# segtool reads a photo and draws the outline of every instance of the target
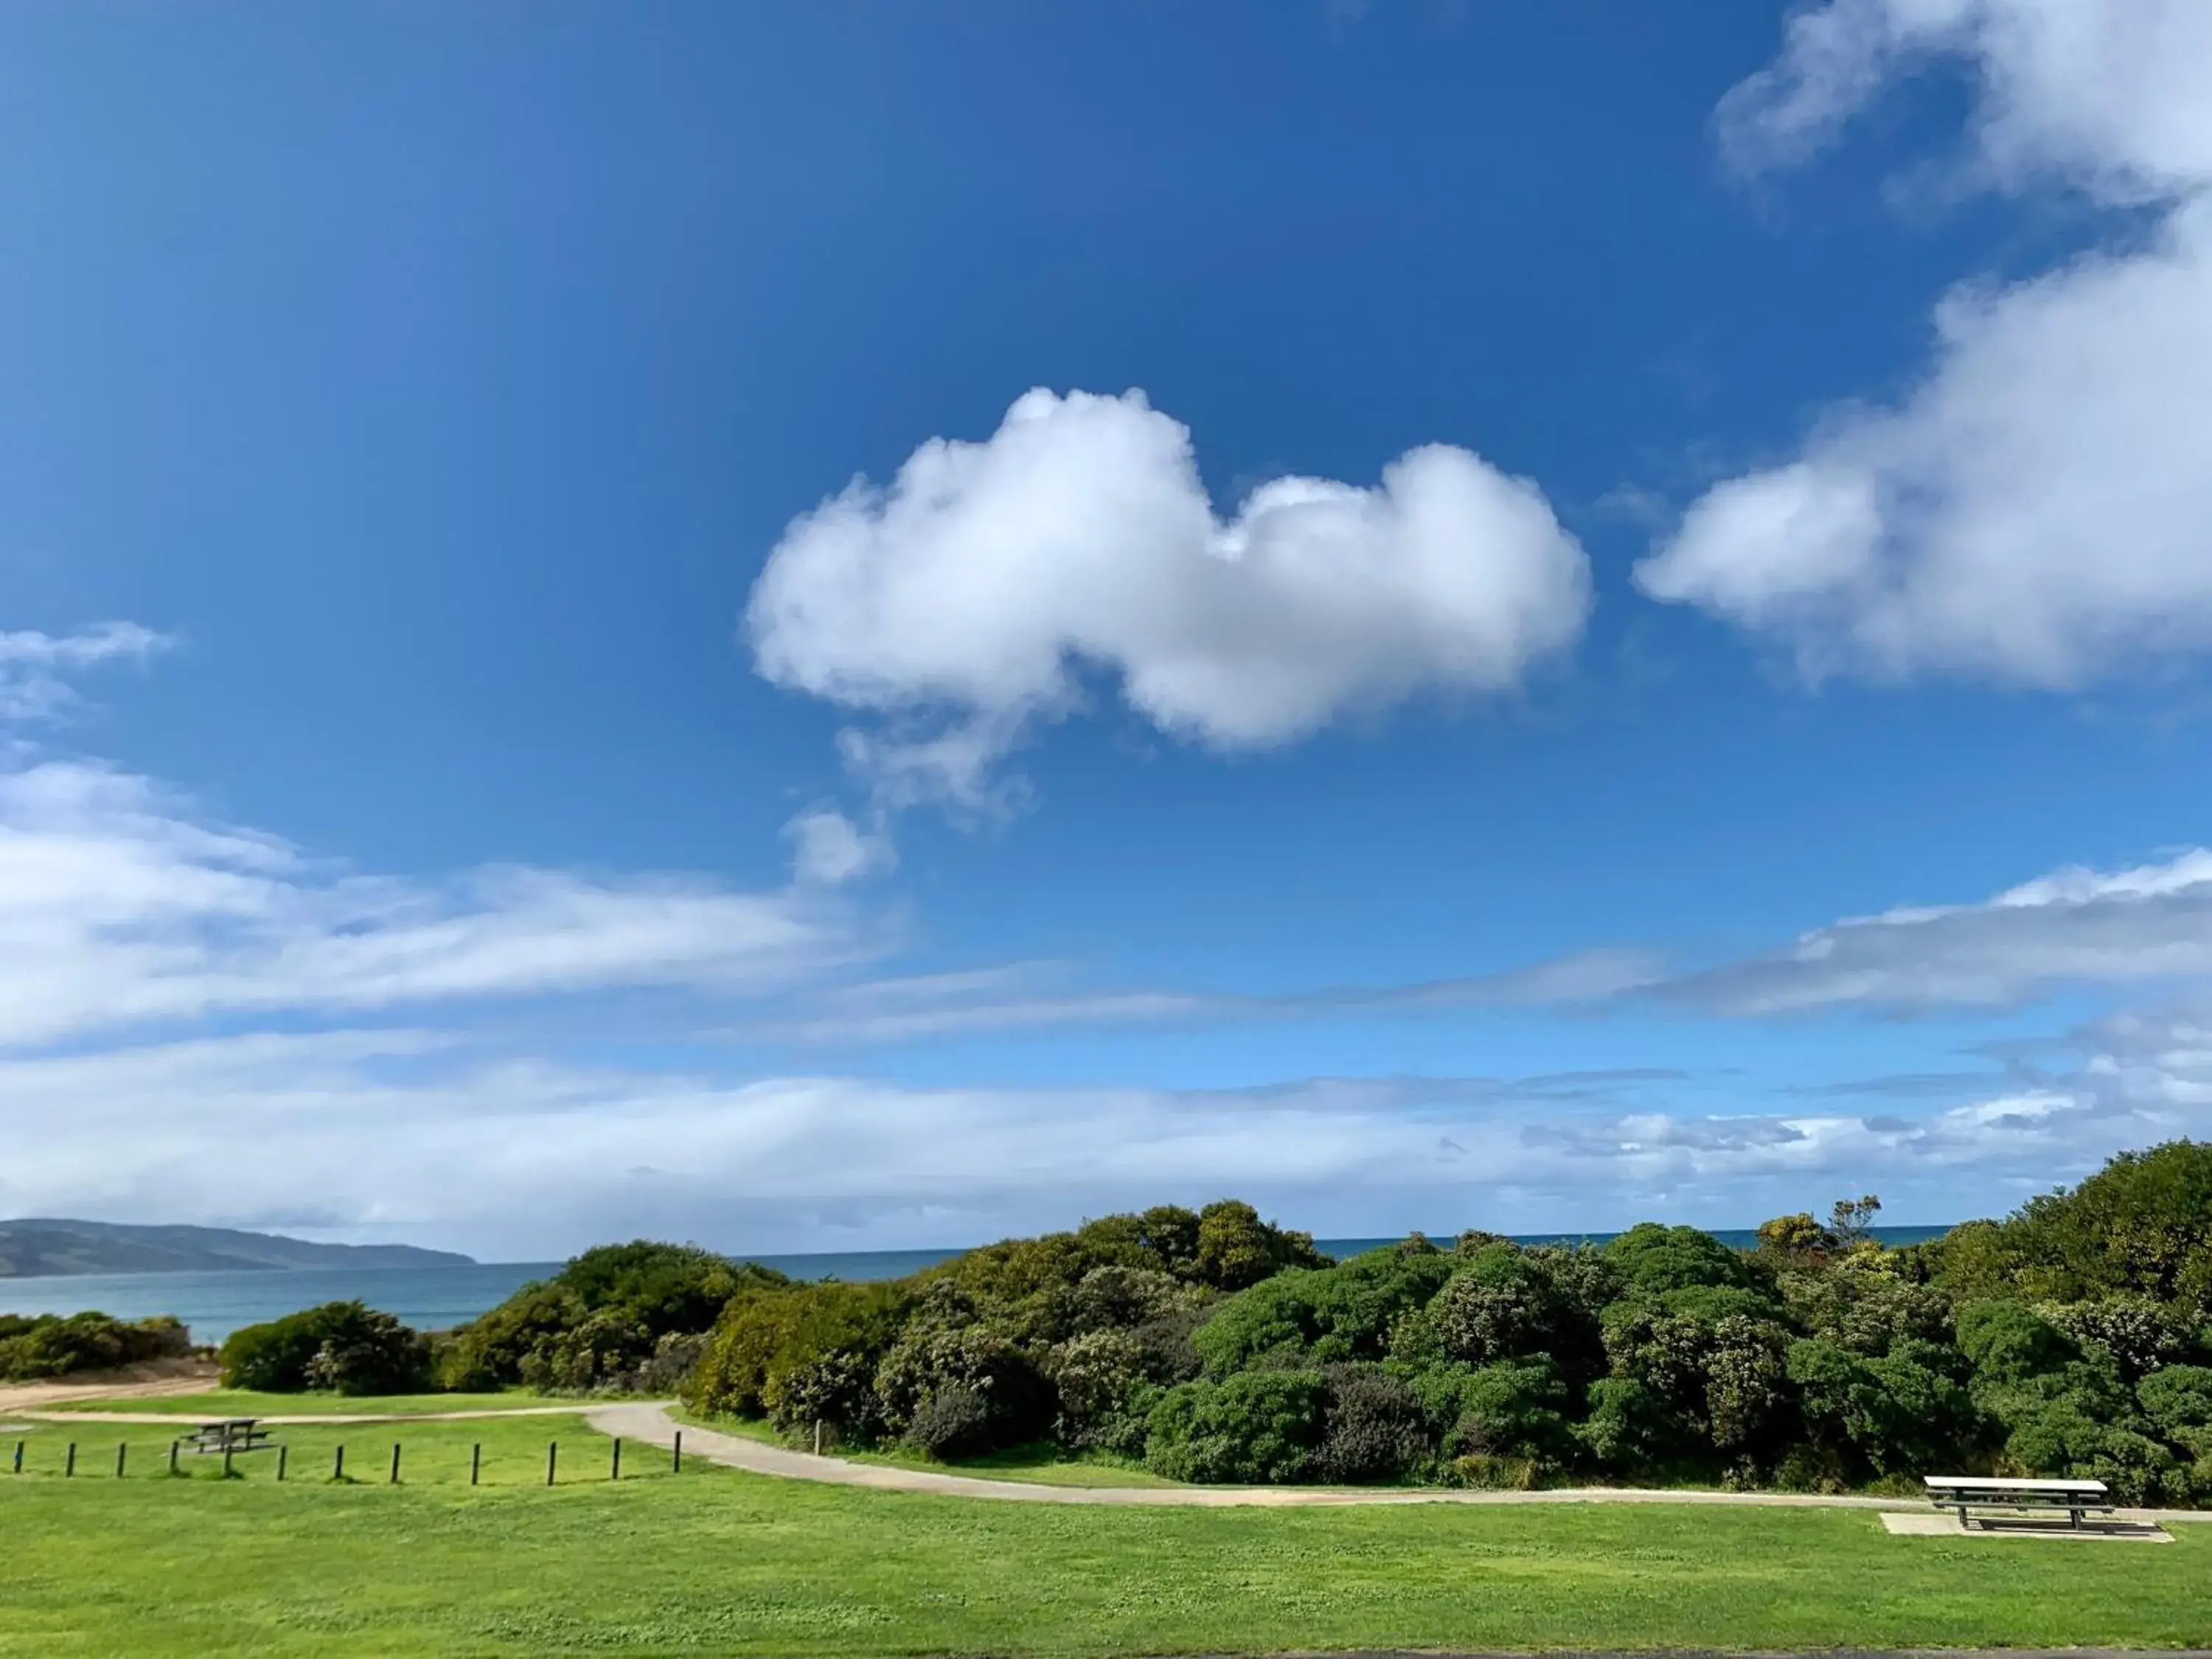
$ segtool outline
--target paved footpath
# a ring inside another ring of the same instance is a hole
[[[661,1403],[626,1403],[592,1407],[586,1413],[588,1425],[604,1433],[668,1449],[680,1426],[685,1454],[758,1474],[862,1487],[1048,1504],[1116,1506],[1282,1507],[1441,1504],[1487,1505],[1576,1503],[1663,1504],[1920,1511],[1925,1502],[1867,1497],[1608,1488],[1553,1489],[1531,1492],[1477,1492],[1437,1489],[1188,1486],[1133,1487],[1060,1486],[854,1462],[807,1453],[673,1421]],[[2129,1518],[2212,1521],[2212,1512],[2130,1511]]]

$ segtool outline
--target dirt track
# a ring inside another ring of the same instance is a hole
[[[194,1359],[157,1362],[123,1372],[79,1376],[69,1382],[0,1384],[0,1413],[23,1413],[75,1401],[103,1399],[154,1398],[204,1392],[217,1387],[220,1375],[212,1362]]]

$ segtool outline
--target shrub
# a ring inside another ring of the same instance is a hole
[[[1437,1367],[1413,1379],[1412,1386],[1424,1405],[1432,1430],[1441,1437],[1445,1455],[1489,1454],[1535,1460],[1548,1464],[1565,1461],[1574,1444],[1565,1413],[1570,1392],[1549,1359],[1540,1357],[1477,1368],[1455,1364]]]
[[[392,1316],[352,1301],[330,1303],[233,1332],[219,1352],[225,1387],[277,1393],[323,1389],[353,1395],[408,1392],[428,1384],[428,1346],[424,1339]]]
[[[1560,1314],[1550,1285],[1534,1266],[1510,1244],[1494,1244],[1478,1251],[1445,1285],[1427,1308],[1443,1355],[1474,1366],[1549,1351],[1553,1346]]]
[[[1435,1449],[1421,1399],[1403,1382],[1375,1366],[1351,1365],[1327,1372],[1328,1395],[1322,1443],[1315,1462],[1316,1474],[1323,1480],[1342,1484],[1362,1484],[1397,1480],[1418,1468],[1431,1458]]]
[[[2212,1458],[2212,1368],[2176,1364],[2143,1377],[2136,1390],[2143,1413],[2166,1438],[2191,1450],[2198,1458]]]
[[[1194,1275],[1202,1283],[1224,1291],[1244,1289],[1289,1267],[1322,1267],[1328,1260],[1316,1249],[1310,1234],[1286,1231],[1262,1221],[1250,1204],[1226,1200],[1210,1204],[1200,1212]]]
[[[1182,1384],[1165,1392],[1150,1414],[1146,1453],[1146,1467],[1170,1479],[1200,1482],[1285,1482],[1310,1477],[1322,1437],[1329,1390],[1320,1372],[1306,1371],[1244,1371],[1220,1382],[1200,1381]]]
[[[305,1379],[307,1389],[354,1395],[404,1394],[423,1389],[430,1382],[427,1340],[389,1314],[363,1308],[357,1304],[342,1304],[348,1311],[327,1322],[322,1341],[307,1364]]]
[[[2212,1144],[2179,1140],[2140,1152],[2121,1152],[2076,1188],[2034,1198],[2005,1222],[1973,1224],[1953,1231],[1940,1254],[1939,1276],[1965,1293],[2069,1303],[2129,1292],[2172,1305],[2193,1326],[2212,1319]]]
[[[1000,1417],[990,1400],[976,1389],[957,1383],[941,1388],[925,1396],[909,1419],[904,1437],[909,1443],[930,1456],[941,1460],[975,1455],[994,1449],[999,1443]]]
[[[980,1324],[941,1330],[916,1324],[908,1328],[882,1357],[873,1383],[881,1419],[892,1433],[907,1432],[927,1403],[938,1394],[955,1389],[968,1398],[957,1419],[975,1425],[965,1449],[976,1453],[1036,1438],[1049,1420],[1052,1395],[1029,1356],[1006,1335]]]
[[[1673,1440],[1673,1426],[1667,1407],[1644,1383],[1632,1377],[1607,1377],[1592,1383],[1589,1391],[1589,1409],[1583,1421],[1574,1426],[1574,1434],[1589,1456],[1603,1468],[1622,1473],[1644,1469],[1658,1462]]]
[[[1411,1240],[1370,1251],[1322,1270],[1289,1270],[1220,1303],[1193,1335],[1209,1375],[1219,1376],[1261,1364],[1302,1364],[1311,1359],[1379,1359],[1389,1344],[1395,1323],[1407,1313],[1423,1307],[1451,1275],[1455,1262],[1424,1240]]]
[[[34,1379],[115,1368],[158,1358],[177,1357],[190,1351],[189,1333],[179,1321],[166,1316],[127,1323],[95,1310],[68,1316],[0,1316],[0,1380]]]
[[[1992,1300],[1970,1304],[1959,1311],[1956,1328],[1959,1344],[1980,1377],[1998,1382],[2010,1382],[2057,1370],[2078,1352],[2062,1332],[2024,1304],[2011,1300]]]
[[[819,1420],[855,1435],[874,1431],[878,1414],[873,1386],[876,1367],[896,1338],[912,1299],[911,1287],[901,1284],[861,1285],[829,1282],[783,1288],[757,1288],[735,1296],[720,1316],[686,1393],[687,1402],[702,1412],[770,1417],[784,1427],[804,1428]]]
[[[541,1388],[580,1389],[622,1386],[641,1375],[664,1335],[704,1334],[733,1297],[787,1286],[785,1276],[752,1264],[736,1262],[696,1247],[636,1241],[593,1248],[571,1259],[552,1279],[529,1284],[440,1345],[437,1380],[445,1388],[477,1389],[527,1382]]]
[[[1753,1272],[1747,1258],[1704,1231],[1687,1227],[1669,1227],[1647,1223],[1634,1227],[1601,1247],[1606,1257],[1623,1273],[1626,1294],[1651,1299],[1667,1291],[1699,1285],[1755,1289]]]
[[[1978,1441],[1978,1415],[1967,1392],[1955,1380],[1920,1362],[1910,1351],[1874,1358],[1854,1353],[1830,1339],[1816,1338],[1791,1343],[1787,1356],[1788,1377],[1798,1390],[1800,1409],[1813,1438],[1857,1469],[1879,1474],[1925,1472]]]
[[[2133,1380],[2181,1358],[2191,1347],[2190,1334],[2166,1306],[2139,1294],[2123,1292],[2087,1302],[2049,1307],[2040,1310],[2051,1324],[2078,1345],[2096,1345],[2110,1355],[2124,1377]]]
[[[1054,1390],[1058,1407],[1054,1432],[1063,1443],[1075,1449],[1103,1449],[1131,1455],[1142,1454],[1146,1415],[1155,1380],[1146,1344],[1135,1332],[1118,1328],[1087,1331],[1052,1349],[1045,1367]]]

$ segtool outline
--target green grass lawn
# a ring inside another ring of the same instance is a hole
[[[1048,1444],[1012,1449],[982,1457],[947,1462],[931,1459],[920,1453],[895,1446],[882,1449],[826,1449],[834,1455],[854,1462],[1052,1486],[1115,1487],[1164,1487],[1177,1484],[1151,1474],[1136,1463],[1099,1458],[1073,1459]],[[765,1420],[700,1415],[682,1410],[671,1410],[674,1419],[772,1444],[808,1449],[802,1443],[791,1441]]]
[[[94,1414],[103,1413],[154,1413],[189,1417],[331,1414],[422,1414],[465,1410],[526,1407],[574,1402],[520,1391],[472,1394],[452,1393],[365,1397],[319,1394],[273,1394],[240,1390],[219,1389],[198,1394],[150,1397],[78,1401],[56,1406],[49,1409]]]
[[[160,1430],[118,1425],[96,1442],[73,1423],[27,1433],[27,1474],[0,1474],[0,1654],[61,1656],[544,1654],[1235,1653],[1360,1646],[1504,1648],[2172,1645],[2212,1641],[2212,1526],[2181,1528],[2172,1546],[1888,1537],[1870,1512],[1624,1505],[1199,1510],[1052,1507],[838,1488],[752,1476],[634,1448],[619,1485],[605,1480],[608,1443],[567,1418],[346,1431],[335,1425],[289,1430],[292,1477],[279,1486],[265,1458],[225,1482],[204,1462],[188,1480],[159,1474]],[[331,1483],[325,1457],[343,1438],[357,1484]],[[484,1443],[489,1485],[466,1486],[468,1447]],[[543,1486],[546,1439],[562,1442],[561,1485]],[[125,1480],[112,1478],[114,1439],[129,1437],[133,1461]],[[403,1443],[403,1485],[383,1484],[392,1438]],[[80,1474],[59,1476],[61,1444],[80,1440]]]

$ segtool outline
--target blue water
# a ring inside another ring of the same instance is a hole
[[[198,1342],[216,1344],[240,1328],[333,1300],[360,1300],[420,1329],[446,1328],[473,1319],[531,1280],[551,1276],[561,1263],[538,1262],[396,1268],[316,1268],[0,1278],[0,1313],[67,1313],[94,1309],[130,1320],[167,1313],[185,1321]],[[955,1249],[763,1255],[748,1258],[797,1279],[866,1281],[902,1277],[960,1254]],[[1884,1243],[1896,1246],[1939,1236],[1945,1228],[1875,1228]],[[1320,1248],[1339,1258],[1396,1241],[1388,1239],[1319,1240]],[[1529,1236],[1521,1243],[1601,1242],[1612,1234]],[[1755,1237],[1748,1230],[1717,1231],[1722,1241],[1747,1249]]]

